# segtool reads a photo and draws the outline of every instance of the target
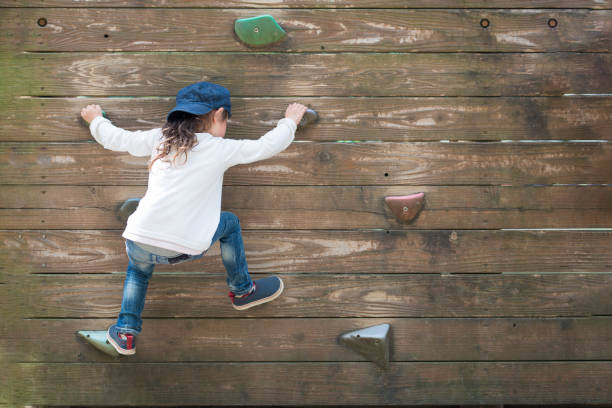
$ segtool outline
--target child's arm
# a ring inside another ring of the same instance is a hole
[[[277,127],[267,133],[257,140],[234,140],[228,139],[224,140],[226,151],[225,158],[227,168],[239,164],[246,164],[269,158],[283,151],[290,145],[293,140],[297,125],[306,111],[306,106],[300,104],[294,103],[287,108],[284,118],[279,121]]]
[[[85,121],[89,122],[90,131],[95,140],[105,148],[110,150],[127,152],[134,156],[150,156],[156,141],[160,140],[161,134],[159,128],[146,131],[129,131],[116,127],[107,119],[102,116],[102,111],[100,105],[89,105],[81,111],[81,115]]]

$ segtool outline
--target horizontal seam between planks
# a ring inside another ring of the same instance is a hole
[[[372,362],[365,360],[348,359],[344,360],[259,360],[255,361],[233,360],[202,360],[142,361],[132,363],[124,362],[95,362],[77,363],[68,361],[64,362],[30,361],[20,361],[10,362],[13,364],[77,364],[106,365],[110,364],[167,365],[231,365],[271,365],[284,364],[282,365],[297,364],[319,365],[338,364],[372,364]],[[459,364],[471,363],[490,364],[504,363],[511,364],[527,364],[534,363],[543,364],[566,363],[612,363],[612,358],[610,359],[598,359],[586,360],[582,359],[572,360],[562,360],[558,359],[550,360],[531,360],[527,359],[507,360],[488,360],[484,359],[480,360],[390,360],[389,365],[400,364]]]
[[[48,6],[43,5],[39,6],[0,6],[0,9],[63,9],[68,10],[91,9],[119,9],[148,10],[162,9],[166,10],[170,9],[179,10],[224,10],[228,9],[233,10],[241,10],[250,11],[271,9],[272,10],[374,10],[413,10],[436,11],[467,10],[480,10],[487,11],[500,10],[504,11],[513,10],[521,11],[524,10],[529,11],[540,10],[544,11],[575,10],[577,11],[588,10],[596,11],[612,9],[605,7],[543,7],[456,7],[354,7],[329,7],[297,6],[293,7],[289,6],[271,6],[267,5],[259,7],[251,6],[228,6],[223,8],[211,6],[192,7],[162,6],[146,7],[124,6],[90,6],[76,7]]]
[[[133,366],[138,365],[187,365],[191,364],[196,365],[218,365],[222,364],[233,365],[271,365],[275,364],[290,365],[335,365],[347,363],[369,365],[373,362],[363,360],[359,361],[348,360],[346,361],[253,361],[206,361],[202,362],[196,361],[164,362],[132,362],[122,361],[88,362],[15,362],[15,364],[54,365],[129,365]],[[612,359],[604,360],[468,360],[446,361],[435,360],[427,361],[392,361],[389,363],[412,365],[424,364],[449,365],[459,363],[494,364],[496,363],[527,364],[539,363],[543,364],[578,363],[612,363]]]
[[[553,95],[521,96],[514,95],[502,96],[478,95],[474,96],[451,95],[451,96],[349,96],[342,95],[336,96],[308,96],[303,98],[314,99],[341,99],[352,100],[361,99],[365,100],[374,99],[460,99],[492,98],[505,99],[549,99],[554,98],[575,99],[585,99],[610,98],[612,94],[564,94],[562,95]],[[175,99],[175,95],[169,96],[157,96],[153,95],[149,96],[134,96],[118,95],[100,96],[64,95],[60,96],[46,95],[14,95],[13,99],[30,99],[34,100],[39,99],[45,100],[52,99],[124,99],[132,101],[161,99],[170,101]],[[259,95],[255,96],[234,96],[232,93],[232,99],[252,99],[256,100],[277,99],[292,99],[296,96],[276,95],[263,96]]]
[[[39,55],[60,54],[64,55],[81,54],[145,55],[164,54],[162,55],[176,54],[227,55],[292,55],[296,56],[305,55],[347,55],[351,54],[360,55],[366,54],[377,55],[411,55],[415,54],[432,55],[445,55],[449,54],[454,55],[494,55],[498,54],[511,55],[525,55],[536,54],[540,55],[559,54],[594,55],[612,55],[612,51],[512,51],[505,52],[503,51],[357,51],[353,50],[349,51],[305,51],[301,52],[297,51],[264,51],[260,52],[254,51],[166,51],[162,50],[158,51],[118,51],[104,50],[98,51],[94,50],[78,51],[33,51],[17,49],[7,51],[19,51],[23,55]]]

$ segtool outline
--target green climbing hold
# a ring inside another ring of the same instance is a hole
[[[259,47],[268,45],[279,41],[285,37],[286,33],[271,15],[264,15],[256,17],[235,20],[235,31],[239,39],[246,44],[253,47]]]
[[[115,349],[108,341],[106,337],[106,331],[78,331],[78,335],[97,349],[104,353],[114,357],[118,357],[119,353]]]

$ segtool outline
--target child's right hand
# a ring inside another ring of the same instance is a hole
[[[287,108],[285,113],[285,117],[291,119],[298,125],[307,109],[307,107],[301,104],[297,103],[291,103]]]
[[[81,114],[82,118],[88,123],[90,123],[98,116],[102,116],[102,110],[100,106],[101,105],[92,104],[82,109]]]

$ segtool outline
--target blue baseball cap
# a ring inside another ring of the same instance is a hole
[[[197,115],[203,115],[215,109],[222,107],[228,112],[228,116],[231,116],[231,111],[230,94],[229,90],[222,86],[207,82],[198,82],[183,88],[177,93],[176,100],[176,105],[168,114],[167,119],[174,111],[182,111]]]

